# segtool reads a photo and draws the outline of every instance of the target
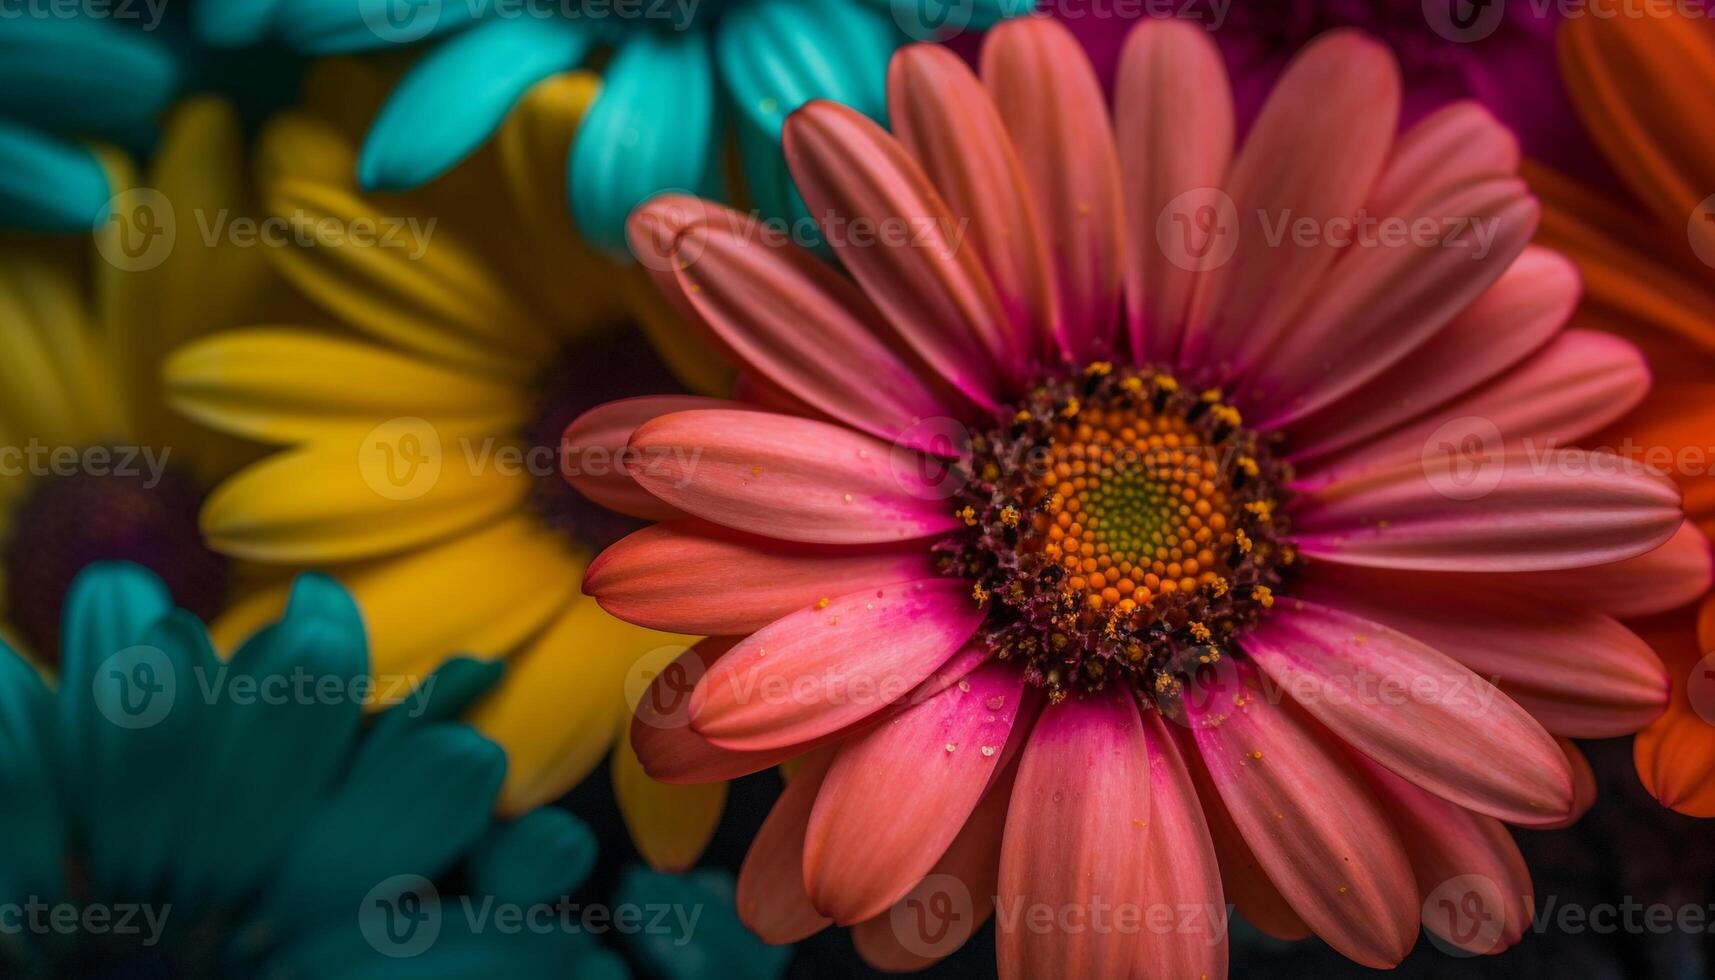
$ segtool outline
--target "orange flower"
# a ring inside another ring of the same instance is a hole
[[[1697,123],[1715,80],[1715,33],[1707,23],[1677,16],[1569,19],[1561,29],[1559,47],[1563,76],[1577,111],[1631,199],[1597,191],[1536,165],[1526,170],[1545,206],[1540,240],[1576,260],[1585,278],[1586,299],[1577,316],[1582,324],[1621,333],[1644,349],[1658,380],[1650,398],[1607,433],[1613,444],[1670,470],[1684,491],[1687,516],[1705,535],[1715,530],[1715,492],[1709,435],[1715,427],[1715,215],[1715,131]],[[1642,626],[1668,666],[1674,688],[1667,712],[1636,737],[1635,760],[1643,783],[1663,804],[1694,816],[1715,817],[1715,676],[1700,668],[1701,658],[1715,643],[1715,597],[1698,612],[1692,607]]]

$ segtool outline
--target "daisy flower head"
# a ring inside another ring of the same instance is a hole
[[[1588,807],[1594,782],[1569,738],[1634,732],[1663,707],[1662,665],[1610,612],[1668,602],[1682,564],[1680,496],[1671,482],[1624,458],[1566,447],[1636,404],[1650,380],[1638,353],[1619,338],[1561,329],[1579,294],[1571,264],[1528,243],[1538,220],[1511,135],[1482,108],[1456,103],[1399,134],[1400,74],[1386,47],[1352,31],[1323,36],[1292,62],[1241,145],[1221,56],[1203,30],[1170,20],[1140,24],[1127,40],[1111,119],[1089,64],[1064,26],[1033,17],[991,31],[976,75],[942,48],[912,45],[891,62],[888,131],[839,104],[812,102],[788,120],[783,146],[794,177],[844,272],[780,241],[772,226],[690,198],[651,201],[632,218],[634,246],[661,287],[740,363],[746,399],[704,409],[639,398],[594,409],[566,432],[567,453],[622,452],[625,471],[573,476],[589,496],[659,522],[615,544],[592,563],[584,586],[609,612],[638,624],[711,637],[661,675],[633,718],[632,739],[647,771],[673,783],[723,779],[798,760],[740,875],[740,910],[765,939],[790,942],[838,922],[873,964],[908,969],[950,951],[912,928],[913,909],[969,907],[951,943],[994,914],[1002,976],[1225,973],[1225,902],[1273,936],[1318,936],[1355,961],[1381,967],[1400,961],[1423,926],[1448,944],[1487,953],[1517,942],[1531,916],[1529,875],[1504,825],[1558,826]],[[1476,881],[1484,929],[1451,920],[1445,896]]]
[[[661,787],[647,779],[617,735],[628,710],[626,677],[641,657],[683,639],[615,620],[578,592],[588,559],[599,547],[638,525],[582,499],[560,476],[557,442],[567,423],[592,404],[639,391],[680,391],[675,375],[710,388],[728,384],[720,364],[670,317],[631,301],[630,276],[577,240],[542,175],[555,171],[597,86],[588,73],[552,78],[526,96],[493,146],[434,184],[408,195],[368,195],[351,178],[356,141],[386,85],[362,63],[335,59],[310,78],[307,110],[278,117],[261,138],[263,200],[279,244],[261,250],[313,306],[261,324],[221,331],[175,351],[163,370],[172,405],[201,424],[270,446],[271,451],[214,487],[200,515],[209,547],[274,579],[233,606],[212,628],[224,649],[276,615],[287,597],[286,574],[320,568],[349,588],[371,618],[371,667],[391,684],[419,684],[453,651],[509,663],[505,678],[472,708],[471,722],[508,751],[510,762],[502,805],[514,813],[559,797],[615,750],[612,775],[644,854],[663,868],[689,865],[712,832],[724,798],[720,787]]]
[[[1684,494],[1688,523],[1715,534],[1715,479],[1710,466],[1715,387],[1715,184],[1715,147],[1688,121],[1706,112],[1694,95],[1700,79],[1715,79],[1715,43],[1706,20],[1674,11],[1637,11],[1610,18],[1568,18],[1558,34],[1561,71],[1570,97],[1609,170],[1606,184],[1590,186],[1540,164],[1531,164],[1527,175],[1546,206],[1540,240],[1576,261],[1587,288],[1576,322],[1625,336],[1644,350],[1658,382],[1642,405],[1599,436],[1598,440],[1673,474]],[[1709,652],[1715,649],[1715,600],[1693,605],[1708,590],[1707,556],[1691,553],[1678,610],[1640,626],[1667,664],[1674,689],[1667,710],[1634,741],[1637,769],[1645,787],[1663,804],[1693,816],[1715,817],[1715,686],[1709,685]]]
[[[574,892],[595,863],[595,836],[565,810],[537,810],[506,821],[493,815],[507,761],[501,748],[451,717],[495,678],[494,666],[454,660],[416,697],[363,722],[368,688],[363,619],[349,595],[325,577],[301,577],[282,618],[246,640],[228,662],[218,658],[198,618],[174,605],[161,579],[130,563],[103,563],[80,575],[67,606],[56,689],[11,650],[0,644],[0,779],[7,788],[8,836],[0,896],[12,913],[0,965],[9,975],[372,977],[407,967],[412,975],[547,976],[571,967],[581,976],[624,977],[619,958],[576,929],[501,932],[462,912],[472,901],[529,913]]]
[[[259,251],[222,234],[202,241],[199,221],[251,221],[257,209],[239,117],[226,102],[197,96],[176,104],[163,119],[160,146],[146,169],[135,173],[122,155],[108,158],[114,187],[109,219],[90,238],[17,235],[0,238],[0,568],[6,635],[22,652],[49,662],[59,647],[60,614],[67,590],[80,570],[95,561],[132,561],[163,577],[177,605],[210,619],[243,591],[242,574],[204,544],[196,516],[210,486],[249,458],[254,449],[189,422],[170,410],[159,379],[161,367],[171,349],[207,333],[295,309],[290,292]]]
[[[588,240],[616,254],[624,254],[626,216],[636,204],[667,189],[710,192],[723,185],[716,168],[729,133],[736,145],[748,193],[771,214],[789,215],[797,205],[778,150],[781,125],[787,114],[810,98],[832,98],[875,116],[883,110],[882,78],[888,56],[902,40],[943,28],[980,27],[1029,8],[1029,0],[978,0],[933,7],[957,13],[955,23],[929,22],[918,0],[713,0],[617,4],[601,0],[535,0],[490,5],[457,0],[424,0],[395,6],[390,0],[279,0],[269,28],[286,44],[317,54],[378,50],[442,36],[399,82],[365,139],[357,170],[366,189],[413,188],[445,172],[488,140],[520,97],[541,80],[605,57],[601,92],[564,164],[572,215]]]

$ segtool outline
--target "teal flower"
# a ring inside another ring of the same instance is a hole
[[[616,253],[623,249],[625,219],[635,205],[666,189],[713,195],[728,123],[752,200],[766,216],[803,218],[778,145],[784,117],[809,99],[835,99],[879,120],[885,109],[885,70],[891,51],[906,41],[987,24],[1031,9],[1034,0],[516,0],[506,3],[460,0],[279,0],[273,28],[287,44],[316,53],[366,51],[450,33],[406,74],[374,122],[359,161],[359,178],[368,189],[399,190],[433,180],[484,143],[523,93],[540,80],[584,63],[595,51],[608,50],[601,94],[580,129],[568,161],[569,196],[576,224],[591,242]]]
[[[29,15],[0,16],[0,227],[51,232],[86,231],[95,225],[112,194],[106,169],[87,139],[132,143],[146,138],[155,118],[180,87],[180,65],[156,35],[106,18]]]
[[[282,620],[253,635],[226,663],[216,657],[201,622],[172,606],[163,583],[136,565],[106,564],[86,569],[68,597],[57,692],[12,650],[0,647],[0,901],[0,976],[199,976],[297,978],[626,976],[623,963],[585,931],[507,928],[501,908],[519,909],[527,922],[553,921],[549,907],[578,886],[594,864],[596,845],[589,827],[562,810],[540,809],[503,824],[492,815],[507,761],[498,746],[452,718],[493,680],[500,666],[457,659],[366,725],[362,704],[387,691],[369,686],[364,626],[351,598],[328,578],[300,577]]]

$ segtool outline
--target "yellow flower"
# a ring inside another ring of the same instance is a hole
[[[251,451],[235,440],[193,426],[168,411],[157,378],[167,351],[218,328],[273,314],[290,295],[257,249],[242,247],[226,235],[204,236],[199,219],[242,219],[254,208],[239,125],[231,107],[213,98],[195,98],[176,106],[165,121],[160,147],[142,182],[122,154],[101,151],[116,195],[94,238],[0,238],[0,547],[5,586],[0,593],[10,640],[46,659],[58,649],[60,607],[73,576],[92,561],[130,560],[148,567],[165,580],[177,604],[204,616],[216,615],[235,589],[232,562],[204,548],[195,521],[207,485],[247,459]]]
[[[267,249],[283,276],[320,308],[295,325],[260,325],[211,337],[175,353],[165,371],[174,406],[218,429],[282,447],[215,488],[202,515],[210,546],[235,558],[291,570],[316,566],[338,577],[364,609],[380,689],[427,677],[449,654],[507,659],[507,675],[469,720],[508,751],[509,770],[501,808],[514,814],[559,797],[590,772],[611,748],[615,791],[642,853],[659,868],[688,867],[712,834],[725,798],[721,787],[669,787],[646,779],[625,738],[633,700],[687,639],[621,623],[580,593],[585,567],[615,517],[570,492],[559,472],[559,432],[580,409],[612,397],[612,385],[649,372],[636,364],[653,344],[682,380],[710,388],[725,385],[724,366],[662,307],[645,305],[640,273],[612,265],[572,237],[564,198],[563,159],[598,80],[584,73],[555,76],[528,92],[487,149],[435,184],[407,195],[366,196],[353,180],[356,137],[386,87],[355,62],[325,64],[309,84],[308,111],[282,115],[263,133],[261,185],[279,247]],[[284,583],[239,605],[213,627],[217,642],[231,642],[278,613],[285,595]]]

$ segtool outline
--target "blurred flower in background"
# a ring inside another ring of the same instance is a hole
[[[217,329],[288,315],[299,307],[257,249],[241,247],[227,236],[202,237],[208,222],[242,222],[257,208],[239,121],[229,105],[207,96],[181,102],[167,115],[160,147],[144,175],[134,175],[123,155],[108,160],[116,189],[109,220],[94,236],[59,239],[17,233],[0,240],[0,511],[0,569],[4,569],[6,621],[23,650],[48,659],[58,645],[60,611],[66,590],[80,569],[100,559],[140,563],[164,579],[178,604],[207,619],[220,613],[242,586],[240,573],[204,545],[196,520],[208,486],[253,455],[244,445],[188,422],[168,409],[158,375],[170,349]]]
[[[455,0],[272,0],[266,13],[229,3],[224,9],[247,25],[226,33],[253,37],[263,30],[299,50],[315,54],[384,50],[442,35],[401,80],[370,128],[358,164],[359,181],[369,190],[414,188],[444,173],[488,140],[521,96],[541,80],[606,55],[600,92],[564,164],[572,213],[585,238],[617,255],[624,253],[624,220],[635,205],[664,190],[717,194],[726,189],[718,168],[729,131],[744,167],[742,184],[765,214],[792,216],[796,202],[779,155],[780,126],[791,111],[811,98],[832,98],[875,116],[882,112],[882,75],[888,54],[902,41],[986,24],[1029,8],[1030,0],[967,0],[953,5],[917,0],[714,0],[646,3],[629,8],[577,0],[536,0],[491,8]]]
[[[525,94],[495,142],[441,179],[409,195],[368,195],[353,183],[354,144],[386,82],[362,63],[342,59],[324,63],[311,78],[307,110],[279,116],[263,135],[263,203],[286,240],[263,251],[318,310],[295,325],[270,324],[220,332],[177,352],[165,369],[172,403],[198,422],[280,449],[215,487],[201,516],[209,546],[234,560],[282,569],[323,568],[349,588],[369,615],[376,673],[423,678],[452,650],[510,663],[505,678],[473,708],[472,723],[507,749],[511,763],[501,805],[512,814],[559,797],[613,751],[612,778],[641,850],[657,867],[682,868],[693,863],[720,817],[721,788],[669,788],[646,778],[619,734],[629,716],[628,681],[654,651],[680,652],[683,639],[614,620],[579,592],[589,555],[639,524],[581,498],[560,475],[560,434],[582,410],[616,396],[683,390],[664,360],[703,389],[729,385],[722,362],[668,311],[625,287],[639,272],[617,267],[574,237],[563,208],[558,166],[597,87],[588,72],[555,76]],[[241,602],[213,628],[223,649],[277,613],[286,590],[279,582]]]
[[[353,977],[412,976],[625,977],[619,957],[576,929],[510,930],[470,909],[531,911],[573,893],[595,862],[596,840],[582,822],[562,810],[535,810],[503,822],[492,815],[508,760],[498,746],[451,717],[499,671],[489,665],[454,660],[417,695],[363,724],[367,666],[363,620],[347,594],[327,578],[299,578],[283,617],[246,640],[226,664],[218,658],[198,618],[175,608],[162,581],[133,564],[100,564],[82,573],[67,606],[57,691],[11,651],[0,647],[0,771],[7,828],[0,897],[13,912],[0,968],[25,975]],[[457,868],[457,892],[441,892]]]

